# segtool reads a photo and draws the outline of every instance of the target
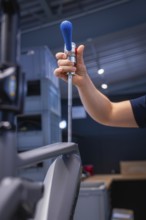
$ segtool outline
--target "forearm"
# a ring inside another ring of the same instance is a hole
[[[81,100],[86,110],[91,117],[96,121],[102,124],[110,126],[121,127],[138,127],[138,126],[134,118],[134,117],[131,105],[129,101],[130,100],[115,103],[111,102],[106,96],[96,89],[96,88],[92,82],[88,75],[84,78],[84,79],[82,83],[78,86],[77,87],[80,97]]]
[[[91,117],[96,121],[103,124],[108,124],[110,114],[112,110],[112,104],[108,98],[99,91],[96,88],[92,82],[88,75],[87,74],[83,82],[82,81],[82,85],[78,86],[77,87],[81,100],[86,110]]]

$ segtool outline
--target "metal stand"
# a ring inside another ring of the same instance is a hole
[[[22,153],[18,154],[13,154],[13,158],[11,163],[15,169],[11,169],[8,165],[6,170],[4,169],[3,175],[6,177],[1,178],[0,193],[1,196],[0,201],[0,219],[5,220],[27,220],[28,218],[32,218],[35,220],[59,220],[72,220],[75,208],[79,190],[80,183],[81,167],[81,162],[79,153],[77,145],[72,143],[58,143],[42,147]],[[53,158],[51,157],[56,157],[56,158],[49,168],[45,178],[44,182],[33,182],[26,180],[21,179],[17,177],[13,177],[13,171],[17,172],[16,171],[21,168],[30,166],[46,159]],[[8,153],[6,149],[6,153],[7,157],[9,152]],[[7,174],[4,173],[7,170]]]
[[[17,38],[17,31],[19,8],[16,0],[1,0],[1,7],[4,13],[2,19],[2,62],[0,76],[0,111],[2,111],[2,115],[0,125],[0,204],[0,220],[28,220],[28,218],[32,218],[35,220],[72,220],[79,189],[81,169],[81,161],[77,145],[72,143],[59,143],[42,147],[23,153],[17,154],[16,145],[15,132],[13,129],[15,115],[21,111],[23,106],[24,90],[24,80],[19,67],[17,64],[18,45]],[[45,181],[41,183],[17,178],[17,171],[22,167],[28,166],[27,167],[50,158],[53,157],[57,157],[51,165],[46,175]],[[73,93],[71,89],[69,89],[69,94]],[[72,85],[71,76],[69,85]],[[73,96],[68,96],[71,101]],[[69,112],[71,112],[71,102]],[[10,86],[6,87],[10,82]],[[70,137],[68,141],[72,141]]]

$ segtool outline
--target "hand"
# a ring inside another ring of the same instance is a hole
[[[56,76],[66,81],[67,81],[67,73],[70,72],[75,72],[75,75],[73,77],[73,84],[77,86],[83,85],[82,84],[84,80],[82,79],[86,78],[87,74],[87,73],[83,58],[84,46],[85,45],[80,45],[77,49],[76,65],[74,67],[74,63],[67,59],[67,55],[64,53],[60,52],[56,54],[56,57],[58,61],[58,68],[56,68],[54,72],[55,76]]]

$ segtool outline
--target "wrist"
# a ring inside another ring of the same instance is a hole
[[[81,79],[78,79],[77,83],[74,85],[78,88],[77,89],[87,88],[86,87],[89,83],[91,80],[87,72],[85,73],[84,74],[84,75],[79,78]]]

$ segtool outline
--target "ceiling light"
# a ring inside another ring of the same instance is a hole
[[[103,89],[107,89],[108,87],[108,85],[106,84],[102,84],[101,87]]]
[[[100,68],[97,72],[99,73],[97,74],[101,74],[100,75],[104,73],[104,69]]]
[[[59,128],[61,129],[65,129],[67,126],[67,124],[65,120],[61,121],[59,124]]]
[[[35,51],[33,50],[29,50],[27,53],[27,55],[34,55],[35,53]]]

